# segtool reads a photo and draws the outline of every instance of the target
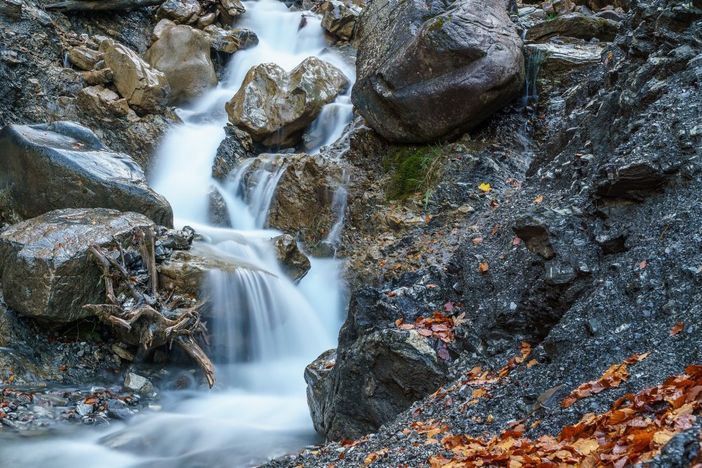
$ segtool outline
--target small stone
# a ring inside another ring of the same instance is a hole
[[[108,415],[117,419],[125,420],[132,416],[132,412],[124,401],[116,399],[111,399],[107,401]]]
[[[84,403],[80,403],[76,406],[76,410],[79,415],[83,416],[87,416],[93,413],[94,407],[93,409],[93,405]]]
[[[142,394],[147,394],[152,393],[154,389],[152,384],[147,378],[129,371],[126,377],[124,383],[124,387],[132,391]]]

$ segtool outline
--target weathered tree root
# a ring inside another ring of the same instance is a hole
[[[117,245],[120,255],[119,261],[94,244],[88,247],[97,264],[102,270],[108,304],[88,304],[83,307],[94,313],[98,319],[114,328],[119,338],[127,344],[139,346],[147,353],[156,348],[166,345],[170,348],[174,344],[180,348],[199,365],[211,389],[215,382],[215,370],[212,362],[197,342],[196,337],[207,343],[207,328],[201,320],[199,310],[202,304],[197,304],[188,308],[172,308],[184,298],[173,299],[172,294],[166,300],[162,299],[158,291],[158,280],[154,250],[154,235],[149,229],[135,236],[143,262],[149,274],[148,287],[150,294],[144,293],[135,287],[124,263],[124,253],[118,242]],[[171,303],[171,307],[167,306],[166,302]],[[119,297],[124,297],[121,303]]]

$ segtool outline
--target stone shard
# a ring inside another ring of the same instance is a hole
[[[72,209],[56,210],[11,226],[0,234],[0,275],[7,305],[22,315],[53,322],[69,322],[90,316],[90,312],[82,308],[83,305],[105,302],[105,290],[101,280],[101,272],[89,255],[89,245],[107,246],[116,242],[127,244],[138,229],[153,229],[153,222],[141,214],[120,212],[115,210],[98,208],[94,209]]]
[[[104,58],[106,66],[113,70],[114,83],[120,95],[127,99],[130,105],[145,112],[158,112],[167,104],[170,91],[168,80],[165,74],[153,68],[135,52],[127,47],[112,40],[106,39],[100,44],[100,51],[104,53]]]
[[[276,257],[284,272],[288,277],[296,283],[300,281],[309,271],[311,267],[310,261],[300,250],[294,237],[288,234],[285,234],[272,239],[276,254]]]
[[[254,140],[270,147],[275,146],[288,147],[293,146],[299,142],[305,129],[320,113],[324,105],[333,101],[348,85],[348,78],[334,66],[315,57],[309,57],[289,73],[279,66],[271,63],[258,65],[249,70],[240,89],[226,106],[230,122],[248,132]]]
[[[452,3],[388,0],[370,2],[357,23],[356,38],[359,44],[357,67],[359,76],[352,95],[353,104],[371,127],[388,140],[404,143],[421,143],[457,136],[478,125],[522,93],[524,80],[524,62],[521,40],[505,9],[503,0],[462,0]]]
[[[159,38],[149,49],[145,55],[146,61],[154,68],[165,74],[171,90],[170,103],[177,104],[192,99],[200,95],[206,90],[217,84],[217,78],[210,55],[210,39],[205,33],[186,25],[166,25],[159,33]]]
[[[173,222],[172,210],[167,200],[148,186],[142,169],[126,154],[112,152],[104,146],[93,132],[86,128],[70,122],[57,122],[50,124],[25,126],[12,124],[0,131],[0,191],[5,193],[0,200],[0,211],[13,211],[21,218],[31,218],[56,209],[67,208],[108,208],[142,213],[160,225],[171,226]]]

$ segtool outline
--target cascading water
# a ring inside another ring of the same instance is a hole
[[[214,316],[210,325],[219,383],[212,392],[195,391],[162,394],[164,412],[146,414],[102,433],[90,433],[48,441],[30,441],[14,444],[9,451],[0,447],[0,459],[9,466],[34,466],[72,468],[79,466],[122,467],[217,467],[248,466],[297,449],[316,440],[306,404],[303,370],[320,353],[334,346],[343,304],[339,262],[333,259],[311,259],[312,269],[298,286],[286,278],[276,260],[270,239],[279,233],[263,229],[270,201],[285,166],[272,158],[269,165],[252,170],[253,159],[243,163],[223,185],[211,178],[211,168],[227,122],[224,105],[238,90],[248,69],[260,63],[275,62],[289,71],[312,54],[332,63],[354,81],[354,69],[327,46],[318,18],[309,13],[292,12],[277,0],[262,0],[244,3],[247,9],[238,26],[254,29],[260,39],[257,47],[235,53],[221,85],[202,96],[191,108],[179,111],[183,122],[167,135],[157,156],[151,185],[171,201],[178,225],[191,225],[207,240],[196,246],[197,250],[238,265],[233,271],[215,271],[208,276],[206,288]],[[352,115],[349,96],[342,96],[324,108],[320,117],[310,128],[307,148],[312,152],[340,138]],[[226,201],[234,229],[219,228],[208,225],[208,195],[214,186]],[[336,244],[343,217],[345,193],[342,187],[334,204],[339,219],[328,240]],[[300,28],[304,14],[307,24]]]

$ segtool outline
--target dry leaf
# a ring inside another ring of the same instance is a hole
[[[539,195],[535,197],[533,201],[534,204],[540,204],[544,201],[544,197],[543,195]]]
[[[678,322],[671,328],[670,332],[670,336],[675,336],[681,332],[684,328],[684,323],[682,322]]]
[[[492,189],[492,187],[489,183],[485,182],[484,182],[478,185],[479,190],[485,193],[489,193]]]
[[[479,267],[478,269],[480,273],[484,273],[488,272],[489,268],[489,263],[487,262],[481,262],[479,263]]]

